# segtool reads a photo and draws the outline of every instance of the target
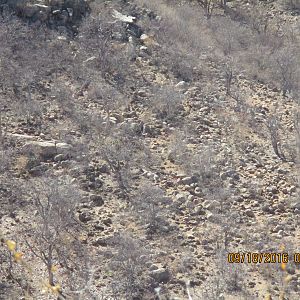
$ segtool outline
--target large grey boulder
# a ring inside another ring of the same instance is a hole
[[[43,159],[51,159],[58,155],[59,154],[69,155],[71,154],[72,146],[68,144],[62,142],[48,141],[29,141],[25,144],[24,148],[34,152],[34,153],[38,155]]]
[[[82,18],[90,12],[88,1],[84,0],[52,0],[48,1],[44,0],[39,1],[25,0],[0,0],[0,12],[6,6],[10,11],[14,13],[19,17],[23,19],[29,20],[30,23],[40,22],[41,23],[45,23],[51,27],[65,26],[72,29],[72,26],[77,24]]]
[[[164,268],[157,268],[159,269],[152,270],[150,273],[151,277],[158,283],[165,283],[169,281],[171,277],[171,275],[168,269]]]

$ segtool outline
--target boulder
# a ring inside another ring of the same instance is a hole
[[[23,10],[24,17],[28,18],[32,18],[33,16],[39,12],[39,8],[35,5],[28,5],[24,7],[24,12]]]
[[[92,217],[90,213],[88,212],[83,212],[79,214],[79,220],[84,223],[86,223],[92,219]]]
[[[135,22],[136,20],[136,18],[131,16],[124,15],[116,10],[113,10],[113,17],[120,21],[122,21],[122,22],[131,24]]]
[[[159,269],[152,270],[151,273],[150,272],[152,278],[158,283],[165,283],[169,281],[171,277],[171,275],[168,269],[164,268],[157,268]]]
[[[54,161],[56,162],[60,162],[63,161],[68,160],[69,156],[68,154],[61,154],[63,153],[59,154],[54,157]]]
[[[248,209],[245,211],[245,215],[249,217],[254,218],[255,216],[254,212],[250,209]]]
[[[90,199],[93,205],[93,206],[97,206],[98,207],[103,205],[104,203],[104,202],[103,198],[99,195],[92,194],[91,196],[90,194]]]
[[[53,141],[28,141],[25,145],[25,149],[28,149],[32,151],[43,159],[51,159],[58,155],[59,154],[70,155],[72,148],[71,146],[65,143],[57,143]]]
[[[48,169],[49,168],[45,165],[39,165],[37,166],[36,166],[30,169],[29,172],[32,176],[42,176]]]
[[[180,81],[180,82],[176,84],[176,88],[181,89],[186,89],[187,87],[187,83],[184,81]]]

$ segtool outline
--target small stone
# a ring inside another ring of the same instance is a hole
[[[147,95],[147,94],[146,90],[142,89],[139,90],[135,93],[140,97],[146,97]]]
[[[79,220],[84,223],[86,223],[92,219],[91,215],[89,215],[91,214],[87,212],[83,212],[79,214]]]
[[[164,268],[158,268],[160,269],[153,270],[150,274],[153,279],[158,283],[165,283],[169,281],[171,277],[171,275],[168,269]]]
[[[158,270],[159,268],[156,264],[152,264],[149,268],[150,271]]]
[[[283,203],[279,203],[278,206],[277,206],[280,211],[285,211],[285,205]]]
[[[176,195],[175,198],[176,202],[180,202],[178,203],[182,204],[187,200],[186,195],[185,195],[181,193],[180,193]]]
[[[266,190],[271,193],[276,194],[278,193],[278,190],[276,186],[269,186],[269,188],[268,186]]]
[[[220,207],[220,202],[216,200],[211,200],[213,201],[204,201],[203,205],[206,209],[211,211],[214,210],[215,210]]]
[[[98,207],[103,205],[104,203],[104,202],[103,198],[99,195],[92,194],[91,196],[90,194],[90,199],[93,205]]]
[[[182,179],[181,182],[182,184],[187,185],[192,185],[190,184],[195,183],[195,178],[191,177],[186,177]]]
[[[245,215],[248,215],[246,216],[253,218],[251,217],[255,217],[255,215],[253,211],[249,209],[245,211]]]
[[[202,191],[200,187],[196,187],[194,191],[195,195],[197,196],[201,196],[202,195]]]
[[[143,34],[140,36],[140,40],[143,42],[144,42],[150,39],[150,38],[147,34]]]
[[[181,82],[177,83],[175,87],[180,89],[184,89],[187,88],[187,83],[184,81],[179,81]]]
[[[299,214],[300,216],[300,209],[296,208],[294,211],[294,213],[298,215]]]
[[[102,238],[99,238],[91,244],[94,246],[99,246],[106,247],[108,244],[106,239]]]
[[[131,24],[135,23],[136,19],[136,17],[124,15],[116,10],[113,10],[113,17],[125,23],[127,23]]]
[[[66,160],[68,160],[68,155],[64,154],[59,154],[55,156],[54,159],[55,162],[60,162]]]
[[[41,165],[34,167],[29,170],[29,173],[33,176],[40,176],[44,174],[48,169],[49,168],[45,165]]]
[[[213,213],[209,212],[207,214],[207,220],[210,222],[214,222],[215,220],[215,215],[214,217]]]
[[[101,164],[98,166],[98,171],[101,173],[109,173],[109,166],[105,163]]]
[[[141,45],[140,50],[145,52],[149,49],[145,46],[142,46]]]
[[[110,218],[106,218],[108,219],[103,220],[103,224],[104,224],[109,227],[110,227],[112,223],[112,219]]]
[[[155,129],[152,125],[146,124],[144,124],[142,130],[142,134],[145,135],[154,136],[155,134]]]

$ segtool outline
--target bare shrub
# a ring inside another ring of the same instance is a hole
[[[185,162],[189,161],[191,155],[191,151],[189,150],[187,146],[186,135],[179,131],[177,131],[172,134],[170,144],[168,149],[169,151],[168,158],[170,161],[179,165],[183,165],[186,163]]]
[[[51,94],[52,99],[56,100],[62,112],[68,116],[73,116],[75,112],[75,107],[74,98],[71,91],[70,86],[69,86],[64,83],[60,80],[56,80],[51,88],[50,94]]]
[[[135,131],[131,129],[128,124],[120,124],[120,126],[116,126],[110,131],[106,131],[106,136],[100,131],[101,129],[96,130],[96,148],[102,159],[106,161],[114,175],[120,190],[120,196],[126,197],[127,193],[130,189],[133,177],[132,176],[132,171],[137,168],[149,167],[156,159],[150,153],[149,149],[137,135]]]
[[[209,24],[212,30],[212,34],[219,46],[221,51],[222,51],[224,56],[232,56],[237,55],[238,51],[245,50],[249,45],[252,38],[251,33],[245,27],[235,23],[234,21],[225,17],[219,17]]]
[[[287,48],[285,47],[275,52],[272,58],[274,62],[275,68],[275,75],[279,82],[284,95],[288,93],[292,93],[297,87],[298,82],[299,78],[299,71],[297,63],[300,57],[299,49],[295,47],[295,48],[291,46]]]
[[[138,190],[135,195],[133,203],[135,212],[138,216],[141,221],[147,228],[147,233],[151,235],[151,234],[163,231],[163,229],[168,223],[166,220],[167,216],[167,212],[166,208],[167,204],[170,200],[166,197],[163,191],[159,188],[155,186],[148,184],[143,184]]]
[[[194,176],[198,179],[197,181],[199,185],[204,192],[208,194],[214,193],[215,189],[222,186],[221,180],[219,175],[220,173],[220,165],[218,162],[217,153],[212,146],[207,146],[200,151],[195,153],[191,152],[190,158],[184,162],[183,167],[186,173]]]
[[[89,93],[91,99],[97,103],[103,108],[106,114],[105,118],[108,125],[109,121],[110,123],[112,112],[116,110],[120,111],[128,104],[128,100],[127,100],[125,95],[121,94],[117,89],[112,86],[108,85],[107,83],[99,82],[93,82]]]
[[[279,130],[281,127],[279,121],[276,116],[271,116],[267,121],[266,125],[270,133],[271,142],[275,153],[278,157],[279,158],[284,161],[286,160],[286,158],[282,150],[281,139],[280,140]]]
[[[28,248],[32,253],[46,268],[48,275],[48,282],[50,286],[56,286],[57,280],[54,269],[55,265],[60,264],[64,269],[68,284],[64,289],[67,294],[75,291],[79,289],[83,289],[89,276],[91,270],[88,270],[87,257],[76,235],[78,235],[78,223],[75,217],[75,208],[79,200],[79,195],[77,190],[69,183],[63,180],[43,179],[36,181],[32,181],[26,188],[27,195],[33,202],[33,206],[36,210],[36,214],[34,222],[24,230],[24,235],[25,242]],[[60,289],[60,297],[64,297]]]
[[[170,120],[174,119],[175,117],[179,115],[180,111],[183,111],[183,105],[182,107],[183,98],[181,94],[175,90],[174,89],[173,87],[169,86],[161,86],[163,87],[158,87],[154,89],[153,94],[150,101],[153,108],[153,111],[157,114],[158,118]]]
[[[80,28],[81,33],[78,37],[78,41],[84,49],[84,52],[80,52],[78,57],[81,57],[85,61],[92,58],[92,69],[99,71],[104,79],[110,84],[122,88],[126,81],[130,79],[128,75],[131,69],[130,64],[130,57],[126,48],[118,47],[121,42],[117,40],[126,41],[127,39],[124,25],[117,22],[110,22],[110,16],[104,14],[98,15],[99,16],[86,18]]]
[[[124,296],[127,299],[135,299],[142,298],[147,289],[150,281],[147,275],[147,261],[149,264],[149,259],[148,257],[149,253],[141,243],[141,242],[133,238],[126,234],[120,234],[122,235],[115,236],[112,242],[115,251],[110,266],[114,273],[112,285],[112,288],[115,299],[123,299]]]
[[[159,46],[159,51],[155,51],[154,61],[157,66],[162,65],[179,80],[183,80],[188,82],[202,78],[203,74],[207,72],[208,68],[199,60],[199,56],[211,52],[212,41],[211,37],[207,34],[207,22],[202,8],[197,5],[192,6],[184,2],[180,6],[174,7],[172,1],[169,5],[165,1],[157,0],[150,1],[139,0],[140,3],[144,4],[151,9],[161,17],[159,21],[155,19],[150,20],[150,27],[154,34]],[[203,27],[203,31],[198,29]]]

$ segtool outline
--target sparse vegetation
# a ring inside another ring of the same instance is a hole
[[[251,1],[200,0],[190,1],[147,0],[113,1],[56,0],[29,1],[0,0],[0,299],[112,299],[117,300],[160,299],[216,300],[239,299],[298,299],[299,289],[298,242],[300,220],[299,187],[299,60],[299,4],[297,0]],[[247,253],[266,253],[289,254],[289,262],[270,263],[242,261],[240,256]],[[229,252],[236,258],[239,262],[228,262]]]

